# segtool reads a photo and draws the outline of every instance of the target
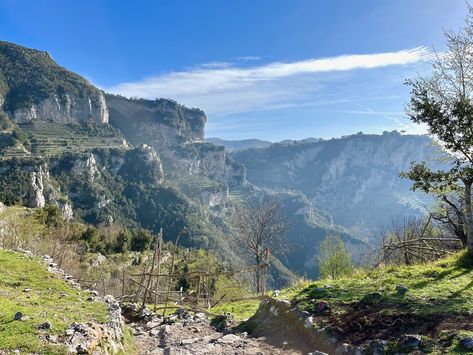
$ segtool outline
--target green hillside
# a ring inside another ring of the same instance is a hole
[[[43,99],[50,97],[55,94],[62,94],[67,92],[75,95],[82,96],[97,94],[99,91],[86,80],[78,75],[58,65],[47,52],[28,48],[4,41],[0,41],[0,97],[5,95],[6,99],[4,110],[9,111],[13,111],[39,102]]]
[[[63,335],[66,329],[74,322],[85,322],[92,321],[100,323],[107,322],[108,316],[105,303],[87,301],[88,293],[77,290],[47,271],[46,265],[38,259],[14,252],[0,249],[0,303],[0,352],[18,349],[22,352],[35,353],[64,353],[65,349],[60,346],[49,343],[44,339],[45,334],[58,335]],[[38,330],[38,326],[47,321],[51,322],[51,330],[47,331]],[[23,314],[22,320],[13,320],[17,311]]]

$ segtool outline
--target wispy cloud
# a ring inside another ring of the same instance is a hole
[[[345,55],[326,58],[316,58],[292,62],[274,62],[257,65],[248,65],[252,61],[260,58],[236,59],[232,62],[210,62],[180,71],[170,72],[133,82],[125,82],[104,89],[109,92],[132,97],[157,98],[161,97],[174,99],[190,107],[199,107],[209,115],[209,129],[220,128],[217,122],[226,117],[267,111],[269,117],[274,112],[292,112],[297,110],[301,113],[311,111],[315,117],[332,117],[331,112],[317,113],[317,107],[326,106],[335,113],[342,114],[342,110],[346,110],[346,114],[360,117],[364,115],[389,122],[400,129],[407,129],[406,120],[401,117],[403,111],[401,93],[403,89],[402,82],[407,70],[433,58],[432,52],[425,47],[383,53]],[[373,102],[378,97],[385,100],[387,96],[397,98],[392,100],[401,103],[398,107],[382,108]],[[375,110],[367,109],[365,104],[356,106],[356,102],[362,102],[366,99],[370,105],[376,105]],[[391,90],[395,80],[397,89]],[[266,122],[270,130],[272,123]]]
[[[237,57],[234,59],[241,61],[258,61],[262,59],[260,56],[239,56],[241,57]]]
[[[298,84],[293,82],[288,86],[288,81],[297,77],[302,78],[318,74],[342,72],[363,69],[370,69],[398,65],[405,65],[428,60],[432,58],[432,53],[424,46],[411,49],[384,53],[346,55],[317,59],[312,59],[287,63],[275,62],[264,65],[247,67],[237,67],[230,63],[224,62],[209,63],[203,66],[184,71],[166,73],[134,82],[122,83],[105,89],[113,93],[117,93],[127,96],[134,96],[147,98],[170,97],[192,106],[198,106],[210,113],[234,112],[254,108],[255,96],[259,103],[267,104],[280,101],[281,97],[291,96],[290,90],[297,90]],[[298,81],[303,84],[303,80]]]
[[[212,61],[214,62],[210,62],[198,65],[197,67],[192,70],[201,69],[215,69],[228,68],[233,66],[233,63],[231,62],[217,61]]]

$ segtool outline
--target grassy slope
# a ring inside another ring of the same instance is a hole
[[[391,341],[394,348],[394,341],[403,334],[419,334],[424,336],[432,352],[469,353],[457,344],[461,336],[473,336],[473,261],[467,259],[464,254],[458,254],[431,264],[422,264],[411,266],[391,266],[369,271],[359,271],[353,276],[336,280],[321,280],[314,282],[304,282],[282,291],[279,298],[290,300],[301,311],[305,310],[314,315],[314,320],[317,327],[323,327],[329,324],[340,327],[343,331],[343,341],[355,344],[361,344],[369,340],[382,339]],[[237,320],[246,319],[253,315],[258,307],[259,301],[244,301],[215,306],[214,313],[233,312]],[[362,302],[364,296],[375,292],[382,294],[381,300],[372,303]],[[319,314],[317,307],[320,301],[327,301],[330,305],[330,311]],[[397,296],[396,285],[404,285],[409,289],[405,296]]]
[[[301,288],[288,290],[282,295],[292,299],[300,310],[305,310],[317,314],[317,304],[323,300],[329,302],[331,310],[314,318],[318,327],[329,324],[339,326],[344,332],[344,340],[356,344],[379,338],[389,340],[393,340],[405,333],[417,333],[434,339],[443,348],[450,348],[450,351],[462,351],[457,347],[458,334],[473,334],[473,263],[463,255],[456,255],[430,264],[407,266],[391,266],[367,272],[360,272],[352,277],[336,280],[324,280],[308,284]],[[364,296],[377,291],[382,294],[382,300],[369,304],[362,301]],[[409,290],[405,296],[399,296],[396,291],[396,285],[405,285]]]
[[[101,323],[107,321],[107,312],[106,307],[103,303],[86,301],[87,294],[73,288],[47,271],[45,264],[34,258],[30,258],[17,253],[0,249],[0,308],[0,350],[6,350],[19,349],[23,352],[54,353],[64,353],[64,349],[49,344],[41,340],[41,331],[37,330],[38,325],[48,320],[53,324],[49,334],[62,335],[72,322],[96,321]],[[14,314],[19,311],[30,319],[23,321],[13,321]],[[27,288],[31,288],[31,292],[22,292]]]

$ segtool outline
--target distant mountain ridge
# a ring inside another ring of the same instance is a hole
[[[408,168],[411,161],[434,160],[442,153],[433,144],[432,139],[426,136],[402,135],[395,131],[379,135],[356,134],[337,139],[323,140],[314,143],[300,144],[274,144],[265,149],[251,149],[232,153],[232,157],[246,167],[248,180],[256,185],[277,191],[299,191],[317,208],[332,216],[334,224],[338,224],[350,229],[372,232],[381,225],[389,223],[391,219],[413,214],[418,215],[424,211],[423,205],[431,202],[426,195],[410,191],[411,182],[399,177],[400,172]]]
[[[258,149],[262,149],[267,148],[273,144],[287,145],[300,144],[314,143],[319,141],[323,139],[310,137],[304,139],[296,140],[292,140],[288,139],[278,142],[272,142],[259,139],[253,139],[231,140],[226,140],[219,138],[215,137],[205,138],[206,142],[214,144],[220,146],[224,146],[229,152],[233,152],[238,151],[255,148]]]
[[[214,137],[209,138],[205,138],[206,142],[214,144],[219,146],[223,146],[230,151],[234,151],[243,150],[251,148],[267,148],[273,143],[268,141],[257,139],[230,140],[226,140]]]

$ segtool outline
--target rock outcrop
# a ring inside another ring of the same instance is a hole
[[[47,52],[37,50],[24,47],[8,42],[0,41],[0,108],[7,113],[15,123],[27,123],[33,120],[45,120],[60,123],[69,123],[92,122],[102,124],[108,123],[109,112],[103,92],[92,85],[83,78],[58,65]]]
[[[161,99],[154,100],[136,99],[128,99],[120,96],[110,95],[106,95],[107,103],[110,113],[110,120],[111,124],[120,129],[126,135],[128,140],[134,144],[140,144],[144,143],[152,146],[159,151],[162,148],[167,148],[178,144],[203,142],[206,119],[205,113],[198,109],[191,109],[179,104],[173,100]]]
[[[88,181],[92,183],[95,179],[100,177],[100,171],[99,171],[95,157],[92,153],[88,153],[82,157],[78,157],[75,161],[72,167],[72,172],[78,176],[82,177]]]
[[[124,336],[123,332],[124,320],[120,306],[113,296],[109,295],[102,297],[95,291],[89,291],[91,295],[90,300],[94,302],[103,302],[107,304],[109,319],[107,323],[101,324],[96,322],[78,323],[74,323],[66,330],[65,334],[62,338],[70,354],[102,354],[109,355],[123,353],[124,349],[123,346]],[[80,284],[73,279],[71,275],[69,275],[59,268],[50,256],[45,255],[42,260],[47,264],[49,272],[62,279],[73,287],[79,290],[81,289]],[[32,255],[30,251],[22,251],[27,254]]]
[[[50,176],[43,166],[40,166],[38,171],[30,172],[30,187],[28,201],[28,207],[36,208],[37,207],[41,208],[45,206],[46,201],[45,200],[43,179],[46,179]]]
[[[68,124],[69,123],[92,122],[104,124],[108,123],[109,115],[108,110],[103,93],[99,92],[92,96],[73,96],[67,93],[60,96],[54,94],[53,97],[45,99],[35,104],[25,107],[20,108],[8,113],[12,120],[17,123],[27,123],[33,120],[46,120],[51,122]]]
[[[305,353],[312,353],[317,352],[321,353],[338,354],[336,350],[339,342],[333,331],[326,329],[318,329],[314,326],[310,315],[301,312],[291,306],[289,302],[285,300],[266,299],[262,301],[259,308],[255,314],[243,324],[242,328],[247,331],[250,335],[257,337],[264,337],[270,340],[279,341],[285,340],[288,347],[296,349]],[[346,353],[351,354],[355,354],[354,349]]]

